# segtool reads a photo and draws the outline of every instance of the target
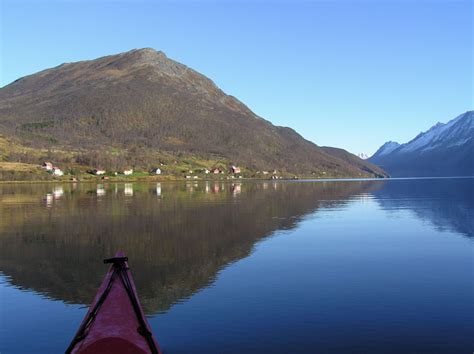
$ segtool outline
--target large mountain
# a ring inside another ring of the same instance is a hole
[[[392,176],[470,176],[474,175],[474,111],[468,111],[445,124],[439,122],[427,131],[420,134],[407,143],[401,145],[395,142],[388,142],[381,146],[378,151],[368,160],[386,169]]]
[[[290,128],[275,126],[256,115],[237,99],[224,93],[209,79],[184,65],[169,59],[164,53],[149,49],[140,49],[92,60],[65,64],[22,78],[0,89],[0,133],[11,136],[15,136],[33,146],[60,147],[85,150],[128,149],[135,146],[155,151],[163,151],[183,158],[190,155],[217,160],[224,159],[252,169],[277,169],[295,173],[310,174],[327,174],[337,176],[386,176],[385,172],[370,163],[366,163],[354,156],[356,164],[346,158],[342,159],[306,140]]]

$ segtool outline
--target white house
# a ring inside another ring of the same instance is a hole
[[[64,175],[63,171],[59,168],[55,166],[53,167],[52,167],[51,171],[53,175],[58,176],[62,176]]]
[[[44,163],[40,166],[43,168],[47,170],[47,171],[51,171],[53,168],[53,166],[51,162],[42,162]]]
[[[236,174],[237,174],[241,173],[241,169],[239,167],[232,165],[230,168],[230,172]]]
[[[132,175],[133,173],[133,169],[127,169],[129,170],[124,170],[123,173],[125,175]]]
[[[150,172],[150,173],[158,175],[160,175],[162,172],[160,168],[153,168]]]
[[[103,175],[107,172],[105,170],[99,169],[94,169],[93,172],[93,174],[98,175]]]

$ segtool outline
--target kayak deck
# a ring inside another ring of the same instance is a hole
[[[159,346],[152,334],[150,327],[140,305],[135,286],[128,265],[127,258],[119,251],[115,257],[103,261],[112,264],[103,281],[88,311],[66,353],[83,354],[113,354],[127,353],[134,354],[161,354]]]

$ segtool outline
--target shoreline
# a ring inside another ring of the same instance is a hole
[[[390,178],[386,177],[382,178],[372,177],[334,177],[320,178],[308,177],[288,178],[281,178],[277,179],[248,177],[246,178],[204,178],[190,179],[174,177],[166,178],[159,178],[152,176],[148,177],[143,177],[129,178],[110,178],[106,180],[90,178],[85,180],[78,180],[74,181],[67,179],[28,180],[0,180],[0,184],[49,184],[53,183],[70,184],[80,183],[85,184],[123,183],[159,183],[194,182],[228,182],[233,183],[237,182],[262,181],[282,182],[299,181],[333,181],[378,180],[386,180]]]
[[[359,177],[346,177],[336,178],[332,177],[324,178],[301,177],[297,179],[286,178],[276,179],[252,178],[221,179],[205,178],[194,179],[176,178],[156,178],[151,176],[151,178],[143,178],[143,177],[127,179],[110,179],[106,180],[96,179],[80,180],[76,181],[56,179],[58,180],[18,180],[0,181],[0,185],[15,184],[95,184],[118,183],[166,183],[189,182],[216,182],[225,183],[248,182],[327,182],[333,182],[382,181],[393,180],[391,181],[404,180],[442,179],[472,179],[474,176],[433,176],[411,177],[386,177],[382,178],[372,177],[367,177],[363,178]]]

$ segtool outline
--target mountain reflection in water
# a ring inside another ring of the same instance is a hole
[[[437,179],[428,179],[394,180],[390,183],[386,183],[382,189],[372,192],[376,199],[383,209],[391,211],[396,211],[402,209],[408,209],[413,211],[419,219],[428,221],[432,224],[440,231],[453,231],[468,237],[474,237],[474,184],[472,178],[458,178],[454,179],[446,178],[441,178]]]
[[[129,257],[135,280],[146,312],[150,314],[165,311],[174,303],[187,298],[200,289],[209,286],[223,267],[250,254],[255,243],[277,230],[293,228],[301,218],[319,208],[340,206],[357,194],[370,192],[383,184],[363,181],[334,183],[233,183],[195,182],[183,184],[103,184],[93,185],[81,184],[59,185],[0,185],[1,210],[0,237],[0,269],[16,287],[35,290],[48,297],[71,303],[88,304],[95,293],[105,270],[101,260],[123,249]]]
[[[414,207],[418,217],[428,219],[439,228],[449,228],[467,236],[473,236],[472,197],[472,181],[459,179],[462,188],[457,191],[443,189],[441,180],[416,196],[416,185],[392,181],[310,182],[270,182],[248,183],[194,182],[183,184],[162,183],[152,184],[130,184],[8,185],[0,185],[0,271],[7,276],[11,284],[22,289],[31,289],[47,297],[77,304],[89,304],[106,270],[100,260],[110,256],[121,249],[128,255],[143,306],[148,315],[166,311],[175,303],[188,298],[201,289],[209,286],[224,267],[249,255],[256,243],[278,230],[291,229],[306,215],[323,208],[338,208],[356,198],[363,196],[374,198],[387,210]],[[430,199],[431,208],[415,208],[418,198]],[[450,200],[443,193],[455,193]],[[443,205],[448,200],[454,204],[450,207]]]

